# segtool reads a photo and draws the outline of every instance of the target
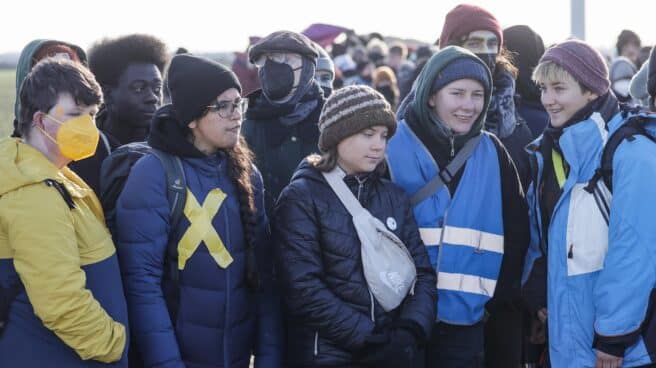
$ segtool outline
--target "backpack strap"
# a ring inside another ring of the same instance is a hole
[[[112,153],[112,149],[108,139],[105,133],[104,133],[100,130],[99,129],[99,134],[101,141],[102,141],[105,148],[108,156]]]
[[[47,186],[52,187],[53,187],[57,190],[64,200],[69,208],[70,209],[72,210],[76,208],[76,206],[70,194],[63,184],[62,184],[55,180],[51,179],[47,179],[43,181]]]
[[[633,141],[638,134],[646,137],[656,144],[656,139],[646,131],[645,126],[648,118],[644,116],[633,116],[623,125],[609,137],[603,149],[601,159],[601,164],[593,176],[584,189],[593,195],[596,203],[606,223],[609,224],[610,210],[610,205],[608,199],[612,193],[613,188],[612,184],[613,180],[613,160],[615,152],[620,144],[625,140]],[[607,194],[601,187],[599,181],[601,178],[608,192]]]
[[[447,166],[443,169],[432,179],[421,188],[411,197],[410,202],[413,207],[420,203],[441,189],[445,185],[449,184],[453,178],[454,175],[458,172],[473,153],[483,135],[484,134],[478,134],[480,135],[470,138],[464,146]]]
[[[592,188],[596,185],[596,181],[603,178],[604,183],[611,193],[613,189],[612,184],[613,169],[612,169],[614,154],[618,147],[624,140],[633,141],[636,135],[642,135],[655,142],[655,138],[650,135],[646,130],[644,126],[648,118],[641,116],[635,116],[630,118],[627,122],[609,137],[607,142],[604,147],[601,159],[601,166],[590,181],[586,188],[590,193]]]
[[[154,148],[150,151],[159,159],[163,166],[165,172],[167,184],[167,197],[169,201],[170,211],[170,223],[172,228],[178,224],[183,214],[184,207],[186,200],[186,179],[182,163],[179,157]]]
[[[153,148],[151,151],[155,157],[159,159],[164,169],[167,183],[167,196],[169,203],[170,213],[170,227],[171,231],[168,238],[164,269],[169,276],[173,284],[172,293],[171,304],[169,304],[169,311],[171,318],[174,324],[177,316],[180,295],[179,278],[177,243],[173,236],[172,230],[176,228],[182,217],[187,196],[186,179],[181,160],[178,156]]]

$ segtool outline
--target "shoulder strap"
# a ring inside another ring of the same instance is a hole
[[[167,197],[169,201],[170,211],[170,221],[171,227],[175,227],[181,219],[183,212],[186,199],[186,180],[183,167],[179,157],[162,151],[157,149],[152,149],[152,153],[159,159],[163,166],[166,175],[167,185]]]
[[[106,135],[100,129],[99,131],[100,139],[102,140],[103,144],[105,147],[108,156],[112,153],[112,149],[108,139]]]
[[[641,116],[636,116],[631,118],[622,126],[608,138],[608,140],[603,149],[601,160],[601,166],[599,170],[595,175],[591,181],[602,178],[609,191],[612,192],[613,160],[615,152],[620,144],[625,140],[633,141],[635,135],[642,135],[654,141],[654,138],[645,129],[644,125],[646,121],[646,118]]]
[[[186,179],[181,161],[179,157],[157,149],[152,148],[151,151],[160,161],[164,169],[167,183],[167,196],[170,208],[170,228],[174,229],[180,221],[183,214],[187,194]],[[170,306],[170,315],[172,320],[176,321],[179,303],[180,293],[179,286],[180,274],[177,264],[178,255],[177,252],[177,244],[171,234],[169,235],[164,267],[164,272],[168,274],[174,286],[171,295],[172,303]]]
[[[50,187],[54,187],[60,194],[66,203],[68,207],[72,210],[76,208],[76,206],[70,194],[64,185],[55,180],[51,179],[47,179],[43,181],[46,185]]]
[[[353,217],[362,212],[364,209],[342,179],[346,177],[340,168],[337,167],[329,172],[322,172],[322,174],[338,197]]]
[[[441,189],[445,185],[451,182],[454,175],[458,172],[473,153],[483,135],[484,134],[480,134],[470,139],[469,139],[464,146],[447,166],[447,167],[442,170],[432,179],[421,188],[411,197],[410,202],[413,207],[420,203]]]

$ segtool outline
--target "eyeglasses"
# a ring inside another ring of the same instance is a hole
[[[246,112],[248,105],[248,99],[240,99],[237,101],[217,101],[214,105],[207,106],[207,110],[210,111],[217,112],[221,118],[227,119],[233,116],[234,112],[237,110],[242,115]]]
[[[298,64],[301,60],[301,56],[297,54],[291,53],[281,53],[275,52],[277,53],[266,53],[260,56],[258,59],[254,60],[254,65],[259,68],[263,67],[267,59],[269,59],[277,63],[285,63],[290,65],[294,65]]]

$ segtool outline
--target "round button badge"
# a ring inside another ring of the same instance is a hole
[[[386,220],[386,224],[389,229],[393,231],[396,230],[397,226],[397,224],[394,218],[390,217],[389,216]]]

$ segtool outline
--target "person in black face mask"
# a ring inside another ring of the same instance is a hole
[[[319,133],[317,126],[318,119],[324,103],[324,94],[320,86],[314,78],[319,53],[311,40],[301,34],[288,31],[277,31],[264,38],[249,49],[249,61],[257,66],[262,88],[248,94],[249,105],[242,127],[242,133],[255,155],[258,166],[262,174],[266,190],[265,195],[265,206],[268,214],[272,210],[279,193],[288,183],[294,170],[300,161],[308,155],[316,152]]]
[[[335,66],[329,54],[318,44],[314,43],[314,45],[319,53],[314,78],[323,91],[324,95],[326,99],[332,94],[333,90],[333,83],[335,79]]]
[[[504,46],[502,29],[497,19],[487,10],[475,5],[461,4],[454,8],[446,15],[443,28],[439,40],[439,46],[443,48],[449,45],[462,46],[475,54],[489,67],[493,77],[493,90],[484,126],[485,130],[494,134],[501,140],[515,164],[522,184],[525,190],[530,180],[530,167],[527,153],[524,148],[532,139],[531,131],[516,110],[514,98],[517,69],[511,62]],[[519,300],[515,303],[500,303],[488,308],[490,317],[485,326],[485,358],[487,367],[504,367],[519,366],[521,359],[521,343],[522,339],[521,314],[517,312],[520,305]]]
[[[399,91],[397,80],[393,70],[387,66],[383,66],[376,68],[373,74],[373,85],[375,89],[383,95],[395,112],[398,105]]]
[[[502,29],[497,19],[487,10],[474,5],[462,4],[457,6],[447,14],[439,41],[440,48],[450,45],[462,46],[472,52],[486,64],[492,73],[493,77],[493,93],[487,113],[484,129],[498,136],[507,149],[517,168],[523,185],[525,189],[530,179],[530,170],[527,153],[523,149],[532,139],[532,134],[526,122],[519,114],[515,105],[516,84],[515,80],[518,74],[518,69],[510,62],[509,53],[505,47]]]

